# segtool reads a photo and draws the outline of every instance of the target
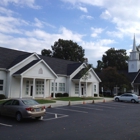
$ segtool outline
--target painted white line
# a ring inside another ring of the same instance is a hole
[[[66,115],[59,117],[55,118],[45,119],[43,119],[43,121],[47,121],[57,119],[61,118],[68,117],[68,115]]]
[[[76,112],[83,113],[89,113],[84,111],[79,111],[70,109],[58,108],[54,108],[57,109],[63,110]]]
[[[6,124],[0,123],[0,125],[11,127],[12,127],[12,125],[8,125]]]
[[[56,113],[46,112],[46,114],[53,114],[62,115],[66,115],[64,114],[60,114]]]
[[[97,105],[99,104],[93,105],[95,104],[89,105],[89,104],[86,106],[90,106],[99,107],[108,108],[113,109],[117,109],[113,107],[110,107],[102,105]]]
[[[104,109],[99,109],[86,107],[76,106],[71,106],[74,107],[80,108],[91,109],[101,111]]]

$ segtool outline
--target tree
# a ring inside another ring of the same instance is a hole
[[[102,57],[102,61],[99,60],[98,63],[97,67],[99,71],[100,70],[103,68],[112,67],[116,67],[118,71],[119,70],[124,70],[128,68],[128,62],[127,62],[129,57],[127,55],[126,50],[122,49],[118,50],[115,50],[114,48],[110,48],[112,49],[107,50],[103,56]]]
[[[50,49],[46,50],[48,49],[43,49],[41,52],[42,55],[46,56],[50,56],[51,58],[52,54],[52,51]]]
[[[109,67],[104,69],[103,69],[101,73],[100,77],[102,81],[101,86],[105,89],[109,89],[111,92],[112,94],[115,86],[116,88],[116,86],[120,88],[121,91],[125,88],[128,90],[132,89],[132,87],[129,81],[125,75],[123,74],[119,74],[116,69],[116,68]]]
[[[84,60],[85,51],[83,48],[76,43],[70,40],[66,40],[60,39],[59,40],[55,42],[53,46],[51,46],[52,49],[52,57],[54,57],[63,59],[68,60],[80,62],[84,62],[85,58]],[[42,50],[44,55],[47,52],[48,54],[48,52],[47,50],[46,52]],[[50,55],[51,53],[51,52],[49,53]]]

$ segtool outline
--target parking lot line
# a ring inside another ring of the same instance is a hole
[[[54,108],[57,109],[69,111],[77,112],[82,113],[87,113],[89,112],[75,110],[70,109],[58,108]]]
[[[100,109],[87,107],[75,106],[71,106],[74,107],[80,108],[91,109],[101,111],[103,111],[103,109]]]
[[[43,121],[47,121],[57,119],[61,118],[68,117],[68,115],[64,115],[59,117],[57,116],[56,118],[56,113],[54,118],[47,119],[43,119]]]
[[[88,106],[101,107],[106,108],[115,109],[117,108],[107,106],[96,104],[97,105],[91,104],[85,104]]]
[[[46,112],[48,114],[53,114],[62,115],[66,115],[64,114],[60,114],[56,113]]]
[[[12,125],[11,125],[0,123],[0,125],[7,126],[8,127],[12,127]]]

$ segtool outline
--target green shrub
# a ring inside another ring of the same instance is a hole
[[[56,97],[63,97],[63,94],[61,93],[56,93]]]
[[[6,99],[6,96],[4,94],[0,94],[0,100],[5,99]]]
[[[69,97],[69,94],[68,93],[64,93],[63,96],[64,97]]]
[[[97,97],[97,94],[94,94],[94,97]]]

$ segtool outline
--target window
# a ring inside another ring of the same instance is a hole
[[[52,85],[51,90],[54,91],[54,83],[52,81]],[[57,91],[57,83],[55,83],[55,91]]]
[[[0,91],[4,90],[3,89],[3,82],[4,84],[3,80],[0,80]]]
[[[14,100],[10,100],[6,101],[3,105],[11,105],[13,101]]]
[[[65,83],[59,83],[59,91],[65,91]]]
[[[94,85],[94,92],[96,92],[96,85]]]
[[[19,105],[19,101],[18,100],[14,100],[12,104],[13,105]]]
[[[75,94],[79,94],[79,85],[77,84],[75,84]]]
[[[29,93],[29,81],[26,81],[26,95],[30,94]]]
[[[36,81],[36,94],[44,94],[44,81]]]

